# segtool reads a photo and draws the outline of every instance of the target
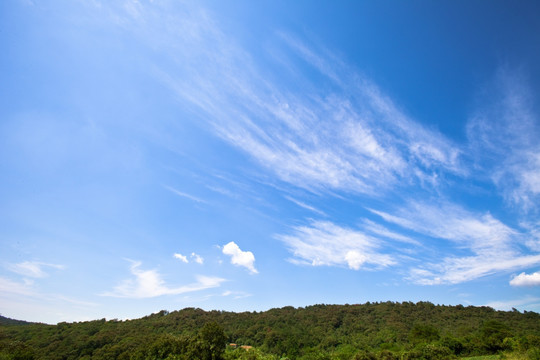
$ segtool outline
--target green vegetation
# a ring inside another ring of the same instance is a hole
[[[383,302],[358,305],[318,305],[301,308],[288,307],[260,312],[235,313],[218,311],[209,312],[192,308],[171,312],[163,311],[140,319],[125,321],[107,320],[51,325],[20,322],[0,317],[0,359],[58,359],[181,360],[185,359],[204,360],[256,360],[296,359],[301,360],[405,360],[413,359],[430,360],[461,358],[472,360],[540,360],[540,315],[533,312],[508,312],[496,311],[488,307],[436,306],[428,302],[410,303]]]

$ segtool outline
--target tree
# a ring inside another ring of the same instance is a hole
[[[505,324],[496,320],[489,320],[484,322],[480,330],[480,336],[484,347],[490,352],[496,352],[504,349],[504,339],[508,337],[512,337],[512,334],[508,326]]]
[[[202,360],[222,360],[224,355],[227,338],[226,337],[223,328],[215,322],[206,323],[200,330],[191,350],[191,354],[194,358]]]
[[[433,342],[439,339],[439,330],[433,326],[428,324],[422,324],[418,323],[414,325],[409,334],[409,338],[411,342],[416,343],[422,342],[429,343]]]

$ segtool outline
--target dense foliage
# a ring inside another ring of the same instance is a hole
[[[533,312],[501,312],[488,307],[437,306],[427,302],[411,303],[383,302],[358,305],[318,305],[301,308],[288,307],[260,312],[237,313],[217,311],[206,311],[192,308],[171,312],[163,311],[140,319],[124,321],[102,319],[97,321],[51,325],[27,323],[0,318],[0,359],[119,359],[123,360],[162,359],[198,359],[202,360],[239,359],[324,359],[357,360],[442,359],[507,352],[519,353],[531,359],[540,359],[540,315]],[[246,349],[241,345],[254,347]],[[229,346],[232,342],[239,346]]]

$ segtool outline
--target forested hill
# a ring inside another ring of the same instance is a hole
[[[260,312],[237,313],[217,311],[207,311],[191,308],[172,312],[162,311],[140,319],[124,321],[112,320],[100,320],[76,323],[7,325],[2,321],[0,328],[0,359],[9,358],[6,354],[22,354],[19,358],[62,359],[188,359],[203,358],[200,348],[209,336],[207,326],[211,324],[225,336],[219,341],[253,346],[260,357],[271,359],[286,356],[291,359],[338,359],[449,358],[468,355],[488,354],[504,351],[519,351],[526,353],[540,348],[540,314],[532,312],[496,311],[489,307],[437,306],[427,302],[411,303],[384,302],[359,305],[316,305],[303,308],[288,307]],[[243,354],[228,350],[221,355],[232,359],[241,358]]]
[[[33,324],[25,321],[17,320],[5,317],[1,315],[0,316],[0,325],[26,325]]]

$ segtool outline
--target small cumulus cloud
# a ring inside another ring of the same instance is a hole
[[[231,241],[223,247],[222,251],[224,255],[229,255],[231,258],[231,264],[244,267],[250,271],[250,273],[254,274],[259,273],[254,266],[255,258],[251,251],[242,251],[237,244]]]
[[[522,273],[516,276],[510,281],[510,285],[515,286],[540,286],[540,271],[530,274]]]
[[[190,256],[190,259],[196,263],[201,264],[201,266],[204,262],[204,258],[197,254],[193,252],[192,252]],[[188,257],[179,253],[175,253],[173,256],[177,259],[185,263],[189,263],[189,261]]]
[[[179,253],[176,253],[172,256],[177,259],[185,263],[188,263],[189,262],[186,256],[183,255]]]
[[[191,255],[191,257],[193,260],[195,262],[202,265],[204,263],[204,259],[199,255],[193,252]]]

